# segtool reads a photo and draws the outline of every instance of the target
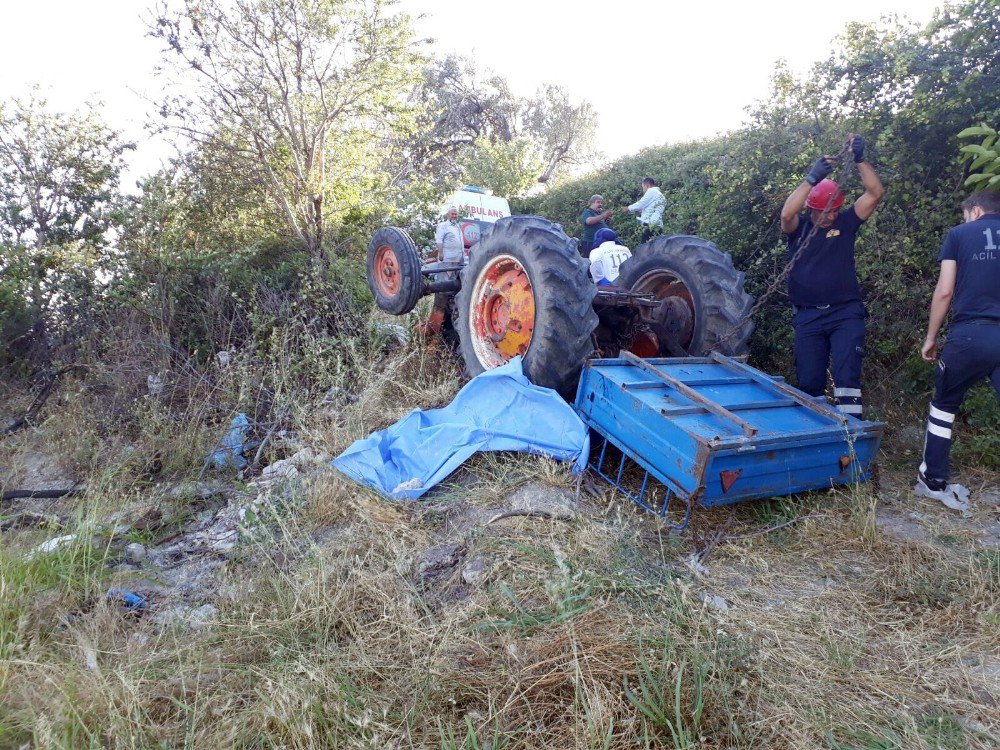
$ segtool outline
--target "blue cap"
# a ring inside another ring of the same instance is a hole
[[[617,242],[617,235],[611,228],[601,228],[595,233],[594,242],[595,247],[605,242],[610,241]]]

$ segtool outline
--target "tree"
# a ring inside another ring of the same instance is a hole
[[[507,195],[516,186],[522,193],[537,183],[547,184],[566,174],[569,168],[594,156],[593,141],[597,123],[592,105],[585,101],[575,104],[561,87],[549,85],[541,87],[531,99],[514,96],[504,79],[492,72],[480,70],[472,60],[451,56],[433,62],[424,69],[423,82],[410,99],[421,110],[416,135],[403,149],[404,171],[412,175],[428,177],[446,186],[460,180],[469,181]],[[496,168],[489,168],[488,159],[500,158]]]
[[[62,333],[67,341],[76,339],[81,318],[87,315],[98,279],[97,272],[103,252],[111,240],[111,231],[121,226],[124,216],[119,184],[125,152],[135,147],[104,123],[95,109],[85,113],[64,113],[53,110],[35,88],[24,98],[14,98],[0,108],[0,310],[0,362],[34,356],[47,362],[55,333]]]
[[[462,163],[478,142],[510,141],[517,107],[513,96],[502,77],[481,74],[471,60],[454,55],[430,61],[423,69],[421,83],[412,93],[410,101],[419,114],[412,136],[400,142],[398,172],[410,179],[431,181],[444,190],[463,178],[465,169]]]
[[[124,165],[123,153],[135,147],[102,122],[94,109],[87,114],[54,112],[35,88],[26,99],[14,98],[6,108],[0,104],[0,242],[10,245],[28,245],[37,249],[71,243],[87,243],[97,246],[106,244],[106,233],[120,217],[115,214],[119,204],[118,181]]]
[[[327,231],[350,210],[371,201],[390,179],[383,169],[386,144],[412,124],[412,110],[404,100],[418,80],[421,62],[408,15],[390,13],[388,0],[184,0],[176,11],[165,3],[158,11],[150,34],[168,43],[165,52],[179,89],[161,108],[170,126],[241,166],[240,173],[269,198],[274,211],[288,229],[312,254],[325,258],[324,241]],[[193,94],[183,95],[184,86],[193,87]]]
[[[566,91],[557,86],[547,85],[542,87],[526,105],[523,117],[525,124],[524,130],[536,142],[536,152],[545,167],[537,177],[538,183],[546,183],[565,173],[568,167],[579,164],[594,155],[593,145],[597,122],[595,109],[588,101],[572,104]]]
[[[479,138],[464,153],[461,163],[463,177],[466,182],[488,189],[501,196],[519,196],[524,194],[536,184],[536,178],[542,166],[535,156],[534,144],[528,138],[519,137],[506,141],[491,141],[487,138]]]
[[[997,130],[983,123],[966,129],[959,133],[958,138],[963,139],[981,137],[983,142],[976,144],[967,144],[960,149],[969,163],[968,168],[971,173],[965,181],[965,185],[980,188],[995,189],[1000,183],[1000,151],[997,144],[998,136]]]

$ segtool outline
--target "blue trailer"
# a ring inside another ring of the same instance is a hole
[[[685,527],[695,506],[709,507],[866,481],[883,432],[884,424],[855,419],[802,392],[735,359],[714,352],[708,357],[643,359],[624,351],[620,358],[589,360],[582,372],[574,407],[585,423],[603,438],[591,459],[591,468],[642,506],[665,519],[671,499],[684,503],[684,519],[673,527]],[[661,493],[654,491],[657,482],[666,490]]]

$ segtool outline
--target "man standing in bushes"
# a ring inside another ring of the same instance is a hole
[[[855,239],[861,224],[870,217],[884,196],[884,189],[872,166],[864,160],[865,140],[859,136],[852,136],[850,146],[865,192],[850,206],[843,211],[844,197],[837,184],[828,178],[836,162],[834,157],[825,156],[816,161],[802,182],[786,200],[781,213],[781,228],[787,239],[791,258],[801,251],[789,275],[789,294],[793,307],[793,324],[795,331],[795,360],[798,387],[810,395],[819,396],[825,392],[828,365],[833,373],[835,403],[843,413],[862,418],[862,395],[861,376],[864,347],[866,310],[863,304],[855,266]]]
[[[949,484],[949,460],[955,416],[968,390],[985,378],[989,378],[1000,400],[1000,192],[981,191],[972,194],[962,204],[964,223],[949,230],[939,254],[940,270],[931,305],[927,332],[921,353],[924,360],[937,363],[935,371],[935,391],[930,406],[923,456],[914,490],[916,494],[938,500],[953,509],[967,510],[969,491],[960,484]],[[952,316],[946,344],[938,357],[937,336],[950,307]]]
[[[586,259],[594,246],[595,233],[599,230],[610,228],[606,222],[613,215],[611,210],[603,210],[604,200],[602,196],[596,194],[591,196],[588,206],[580,216],[580,221],[583,226],[583,234],[579,242],[579,252]]]
[[[622,209],[630,213],[637,213],[639,222],[643,227],[643,232],[641,242],[646,242],[650,239],[654,231],[662,227],[662,216],[667,203],[654,178],[646,176],[642,181],[641,186],[644,192],[640,200]]]

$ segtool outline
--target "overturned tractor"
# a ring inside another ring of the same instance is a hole
[[[367,258],[368,283],[380,309],[398,316],[412,311],[420,298],[431,293],[447,295],[444,329],[457,335],[457,344],[470,377],[501,365],[520,354],[529,380],[572,397],[584,361],[591,357],[615,357],[624,349],[643,357],[702,356],[713,350],[729,355],[745,354],[753,324],[746,318],[753,300],[744,290],[744,274],[734,268],[731,257],[711,243],[692,235],[659,236],[637,247],[621,267],[616,286],[596,287],[589,277],[589,264],[578,253],[576,240],[567,236],[560,225],[537,216],[513,216],[501,219],[469,250],[468,263],[435,263],[422,266],[416,245],[404,230],[392,227],[380,228],[370,241]]]

